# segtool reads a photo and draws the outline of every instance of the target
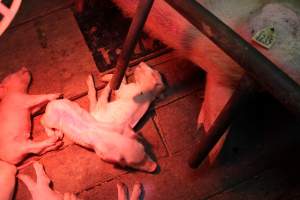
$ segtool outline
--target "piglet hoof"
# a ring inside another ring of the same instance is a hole
[[[143,193],[143,187],[141,183],[137,182],[134,184],[134,185],[132,193],[130,200],[140,200]]]
[[[112,78],[113,74],[111,73],[107,73],[109,74],[105,74],[100,77],[100,80],[103,82],[110,82],[110,81]]]
[[[89,74],[87,79],[86,82],[87,85],[93,85],[94,82],[92,74]]]
[[[118,200],[127,200],[128,198],[128,190],[125,184],[121,182],[118,182],[117,184],[118,196]]]
[[[46,140],[45,139],[45,144],[46,148],[42,151],[42,153],[46,153],[46,152],[58,149],[59,147],[63,145],[63,142],[59,136],[55,135],[56,136],[51,137]]]
[[[78,198],[73,194],[73,193],[65,193],[63,199],[64,200],[82,200]]]
[[[123,183],[122,182],[118,182],[117,184],[118,196],[118,200],[127,200],[129,195],[128,194],[128,190],[127,186]],[[134,185],[133,190],[131,194],[130,200],[140,200],[143,192],[143,188],[141,183],[136,182]]]
[[[53,135],[50,137],[55,137],[59,140],[62,140],[64,136],[63,132],[60,130],[56,130],[58,129],[54,130],[53,131]]]
[[[63,195],[57,192],[52,190],[49,186],[49,185],[51,181],[46,174],[44,170],[42,165],[37,162],[36,161],[33,165],[34,168],[36,173],[36,181],[35,181],[30,177],[28,175],[20,174],[17,176],[26,186],[30,192],[33,200],[46,199],[57,200],[61,200],[63,199]]]
[[[50,101],[64,97],[63,96],[63,94],[61,93],[55,93],[53,94],[49,94],[47,95],[47,99]]]

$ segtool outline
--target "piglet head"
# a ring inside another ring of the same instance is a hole
[[[136,169],[147,172],[154,172],[157,167],[157,163],[152,160],[147,154],[143,145],[137,140],[137,135],[131,128],[127,128],[123,134],[110,132],[110,137],[102,138],[101,145],[97,141],[95,148],[96,153],[104,160],[108,162],[115,163],[123,167],[127,166]]]
[[[153,69],[143,62],[142,62],[135,68],[134,75],[135,83],[141,88],[142,92],[149,93],[150,93],[155,96],[157,96],[163,91],[165,87],[160,74],[158,71]]]
[[[139,170],[149,172],[154,172],[157,168],[157,163],[152,160],[146,152],[144,147],[138,140],[139,136],[137,134],[132,128],[128,127],[126,127],[122,135],[120,135],[122,138],[123,143],[118,146],[122,148],[120,150],[121,155],[121,159],[119,163],[122,165],[126,165]]]
[[[131,167],[142,171],[149,172],[154,172],[157,168],[157,163],[152,160],[147,154],[145,151],[144,146],[136,140],[135,141],[134,139],[129,142],[127,142],[125,147],[123,146],[122,156],[121,159],[120,164],[122,165]]]
[[[1,82],[0,87],[1,90],[7,92],[26,92],[28,88],[31,78],[31,77],[30,73],[28,69],[24,67],[23,67],[18,71],[9,75]]]

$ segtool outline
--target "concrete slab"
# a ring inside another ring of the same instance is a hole
[[[290,182],[291,177],[285,176],[284,172],[279,169],[274,169],[270,170],[267,170],[261,174],[255,176],[251,179],[240,184],[228,190],[209,199],[212,200],[242,200],[247,199],[264,200],[285,199],[297,199],[296,196],[292,198],[290,188],[292,188],[294,184]]]
[[[121,174],[126,173],[126,170],[116,169],[113,165],[103,162],[95,153],[82,148],[76,145],[72,145],[58,152],[54,152],[43,157],[40,161],[44,166],[45,170],[49,177],[52,181],[55,189],[61,192],[79,192],[111,179]],[[26,193],[23,184],[19,184],[18,190],[17,194],[16,199],[25,200]],[[18,173],[33,174],[33,170],[28,167]]]
[[[143,143],[145,147],[147,152],[155,159],[156,159],[168,156],[168,153],[162,138],[157,128],[155,123],[152,118],[154,116],[154,112],[149,110],[146,114],[138,124],[136,128],[134,129],[138,132],[136,133],[139,134],[143,137],[142,143]]]
[[[158,126],[159,130],[166,142],[167,147],[170,153],[173,154],[184,149],[189,146],[195,143],[197,138],[195,134],[197,126],[197,119],[200,108],[202,101],[202,95],[196,91],[190,95],[176,101],[160,108],[156,109],[156,114],[154,119]]]
[[[86,88],[85,84],[85,80],[88,73],[96,70],[95,65],[78,27],[70,9],[64,9],[47,16],[25,24],[15,29],[8,30],[0,39],[0,80],[9,73],[16,70],[22,66],[27,66],[33,74],[33,80],[30,92],[35,94],[40,93],[58,92],[65,93],[66,96],[73,94]]]
[[[203,95],[204,81],[204,72],[198,67],[187,61],[177,57],[167,60],[163,62],[155,64],[153,68],[157,69],[163,76],[166,83],[167,87],[164,93],[164,99],[158,101],[155,105],[156,108],[160,107],[192,93],[192,92],[197,91],[201,92],[201,95]],[[171,56],[172,54],[168,55]]]
[[[40,17],[47,15],[57,10],[68,7],[74,2],[71,0],[53,0],[49,1],[37,0],[24,0],[26,1],[22,1],[20,8],[17,14],[10,27],[15,27],[19,25],[37,18]]]
[[[120,176],[119,178],[104,184],[96,187],[90,190],[82,192],[79,196],[84,199],[88,200],[113,199],[117,199],[116,187],[116,183],[119,181],[124,182],[129,188],[130,192],[135,182],[141,182],[143,185],[145,193],[144,195],[144,199],[147,200],[183,199],[188,200],[197,199],[189,184],[180,178],[180,173],[176,173],[172,170],[174,163],[170,162],[170,159],[163,159],[160,163],[161,171],[157,174],[132,173]]]

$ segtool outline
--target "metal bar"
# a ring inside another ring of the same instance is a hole
[[[142,30],[152,6],[154,0],[140,0],[136,10],[136,12],[131,24],[127,35],[123,46],[122,51],[118,58],[116,66],[116,70],[110,82],[110,88],[114,90],[118,89],[124,76],[127,67],[129,62],[130,57],[132,54],[137,43]]]
[[[300,120],[300,86],[293,80],[280,70],[278,67],[265,57],[257,50],[249,44],[230,28],[226,25],[209,11],[194,0],[164,0],[168,3],[188,20],[219,47],[242,67],[246,70],[247,73],[291,111]]]
[[[254,81],[250,78],[245,75],[241,80],[239,85],[228,102],[226,104],[222,111],[217,118],[207,133],[208,134],[201,134],[199,141],[195,146],[189,159],[188,163],[191,168],[195,168],[199,166],[206,157],[211,150],[216,144],[225,132],[234,118],[235,118],[240,111],[248,102],[251,96],[255,93],[256,89],[256,85]]]

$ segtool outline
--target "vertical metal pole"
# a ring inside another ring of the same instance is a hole
[[[116,70],[111,80],[110,84],[110,88],[113,90],[117,90],[119,87],[123,78],[131,56],[137,43],[149,13],[153,4],[154,0],[139,0],[139,3],[137,7],[135,15],[132,21],[127,35],[125,41],[123,45],[122,51],[118,58],[116,66]]]

